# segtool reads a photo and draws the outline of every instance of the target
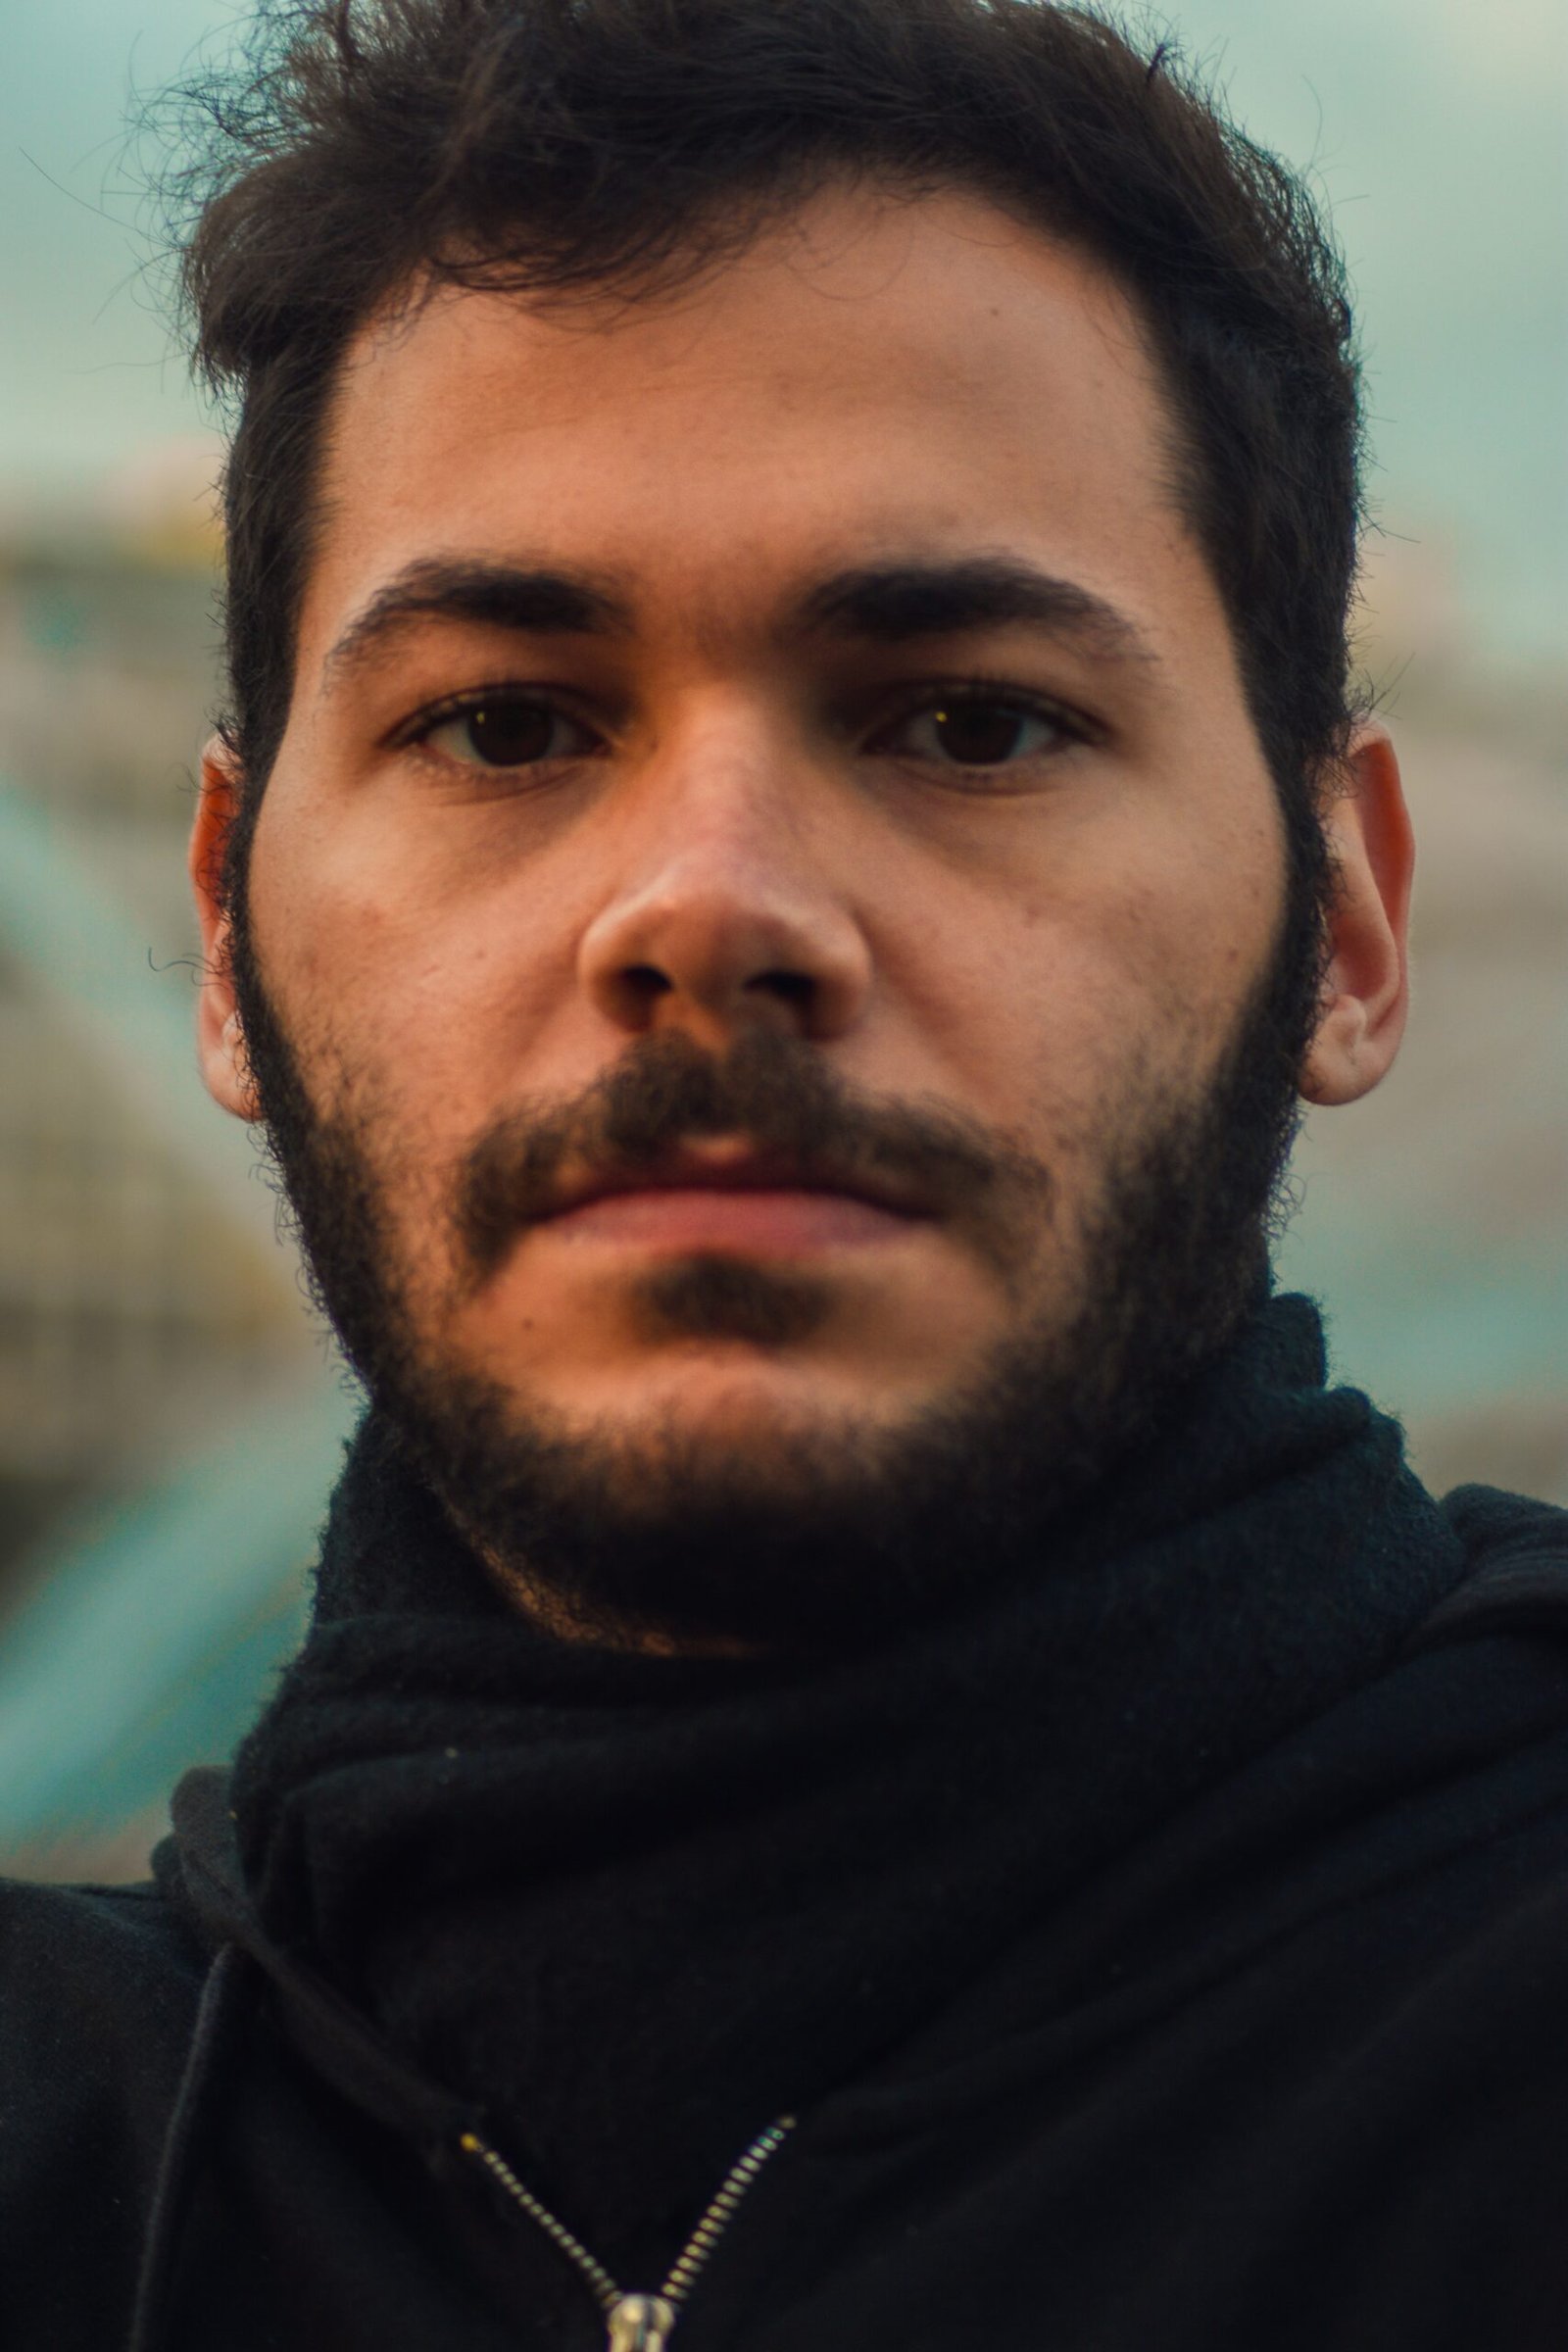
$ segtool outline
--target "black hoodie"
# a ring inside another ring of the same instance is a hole
[[[695,1666],[562,1651],[505,1615],[382,1430],[367,1427],[333,1506],[312,1640],[227,1779],[190,1776],[152,1887],[0,1892],[0,2342],[21,2352],[542,2351],[673,2338],[674,2352],[1550,2352],[1568,2340],[1568,1544],[1563,1513],[1472,1488],[1436,1506],[1401,1466],[1396,1430],[1350,1391],[1325,1391],[1314,1319],[1300,1301],[1277,1299],[1032,1582],[828,1672]]]

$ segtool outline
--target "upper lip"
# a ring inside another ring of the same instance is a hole
[[[909,1189],[878,1173],[840,1170],[782,1154],[728,1143],[705,1151],[686,1149],[633,1169],[588,1169],[564,1181],[553,1196],[546,1215],[559,1215],[608,1198],[658,1191],[702,1190],[726,1193],[784,1191],[829,1194],[857,1200],[906,1217],[931,1213]]]

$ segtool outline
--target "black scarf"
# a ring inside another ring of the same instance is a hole
[[[1226,1359],[1191,1384],[1164,1434],[1043,1543],[1038,1576],[1000,1592],[978,1571],[974,1606],[825,1669],[626,1656],[553,1642],[510,1612],[373,1416],[357,1438],[327,1524],[313,1634],[239,1757],[232,1791],[244,1866],[264,1925],[372,2013],[390,2041],[452,2089],[482,2102],[518,2169],[613,2268],[658,2257],[750,2137],[781,2111],[804,2108],[908,2035],[1066,1891],[1193,1794],[1378,1671],[1463,1566],[1446,1520],[1403,1466],[1400,1431],[1352,1390],[1326,1390],[1318,1318],[1304,1299],[1269,1301]]]

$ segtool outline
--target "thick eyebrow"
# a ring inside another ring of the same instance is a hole
[[[1157,659],[1150,642],[1127,614],[1094,592],[1012,557],[983,557],[951,561],[919,561],[848,569],[816,583],[797,604],[792,618],[795,634],[838,634],[890,645],[1011,624],[1028,624],[1079,642],[1087,652],[1102,659],[1153,664]]]
[[[1017,557],[991,556],[949,560],[915,560],[847,568],[812,583],[782,616],[784,638],[839,636],[889,646],[1021,622],[1071,639],[1102,660],[1157,663],[1149,640],[1118,608],[1077,583],[1048,573]],[[491,626],[520,634],[631,635],[636,621],[630,603],[607,578],[588,572],[485,560],[421,559],[410,564],[379,588],[341,632],[322,663],[321,690],[327,692],[351,673],[386,656],[413,623],[431,616]]]
[[[460,562],[426,559],[410,564],[377,590],[337,638],[322,665],[322,691],[387,653],[400,635],[418,619],[434,616],[534,634],[622,634],[632,629],[630,609],[609,584],[591,574],[478,560]]]

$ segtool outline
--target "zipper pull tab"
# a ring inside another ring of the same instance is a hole
[[[607,2310],[608,2337],[607,2352],[663,2352],[677,2317],[675,2307],[663,2296],[633,2293],[619,2296]]]

